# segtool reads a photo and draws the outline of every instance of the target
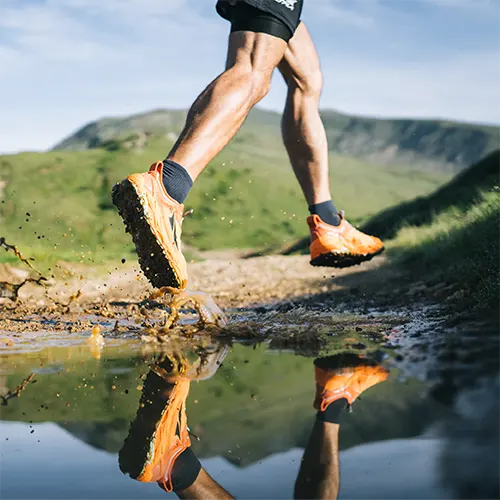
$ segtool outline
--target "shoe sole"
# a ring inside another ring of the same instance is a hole
[[[160,288],[164,286],[169,286],[180,289],[181,284],[165,251],[160,244],[153,232],[149,221],[136,188],[129,180],[125,180],[114,186],[112,192],[112,202],[117,207],[126,227],[126,232],[130,233],[134,242],[140,266],[144,274],[155,288]]]
[[[336,254],[332,252],[320,255],[310,261],[310,265],[318,267],[328,267],[343,268],[361,264],[362,263],[370,260],[384,251],[384,247],[376,252],[362,255],[342,254]]]

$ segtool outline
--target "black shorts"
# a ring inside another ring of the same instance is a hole
[[[224,18],[231,22],[231,32],[238,31],[246,31],[266,33],[270,35],[278,37],[288,42],[294,34],[300,22],[300,18],[303,5],[303,0],[219,0],[216,6],[217,12]]]

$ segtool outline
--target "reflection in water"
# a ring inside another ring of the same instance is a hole
[[[500,498],[500,431],[499,427],[500,415],[499,399],[500,391],[500,381],[498,376],[487,378],[482,380],[479,386],[472,390],[463,391],[460,395],[456,404],[454,418],[448,420],[444,426],[444,432],[447,437],[440,464],[443,481],[451,486],[456,492],[458,498]]]
[[[316,392],[314,406],[318,411],[301,464],[295,486],[295,498],[307,498],[332,499],[337,498],[339,489],[339,452],[338,441],[341,418],[344,411],[351,406],[361,393],[373,386],[386,380],[388,372],[374,361],[351,354],[340,354],[333,356],[315,359]]]
[[[137,413],[124,444],[119,453],[119,464],[121,471],[142,482],[157,482],[159,486],[169,492],[174,491],[182,498],[234,498],[204,470],[191,448],[186,411],[186,403],[191,381],[207,379],[213,376],[227,354],[227,347],[219,346],[210,350],[197,348],[195,361],[188,360],[190,353],[175,349],[163,354],[162,359],[153,363],[144,383]],[[339,454],[338,437],[342,415],[365,390],[386,380],[389,372],[374,360],[349,353],[320,358],[314,360],[316,388],[314,407],[317,413],[300,466],[295,486],[295,498],[337,499],[339,488]]]
[[[32,373],[21,382],[14,390],[8,390],[4,395],[0,395],[2,401],[1,406],[7,406],[9,399],[20,397],[21,393],[32,381],[35,375],[36,374]]]
[[[12,394],[29,373],[36,373],[21,394],[0,407],[0,498],[170,498],[176,495],[164,492],[176,485],[201,497],[232,495],[245,498],[335,497],[341,463],[339,498],[497,498],[498,488],[498,382],[467,394],[455,386],[456,406],[438,403],[428,384],[413,378],[400,378],[401,371],[392,364],[390,373],[378,363],[382,356],[373,349],[364,358],[344,350],[328,351],[318,359],[271,348],[267,345],[212,344],[208,337],[199,337],[190,341],[169,338],[159,353],[153,346],[146,348],[137,341],[107,340],[99,360],[92,357],[85,337],[80,337],[80,345],[1,355],[0,395]],[[130,481],[129,476],[154,482]],[[439,396],[451,389],[442,385]],[[313,402],[321,414],[314,416]],[[177,457],[171,463],[163,458]]]
[[[136,417],[119,455],[120,469],[139,481],[148,482],[158,482],[166,491],[179,490],[179,484],[191,486],[200,471],[200,464],[189,449],[191,445],[187,424],[186,409],[186,401],[192,380],[201,380],[212,377],[227,353],[227,347],[220,347],[212,352],[201,348],[197,349],[199,355],[195,362],[190,362],[186,353],[179,351],[163,352],[162,360],[153,364],[145,381]],[[193,475],[192,482],[184,477]]]

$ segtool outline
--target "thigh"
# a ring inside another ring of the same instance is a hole
[[[288,43],[300,22],[303,0],[219,0],[216,7],[220,15],[231,22],[231,32],[242,31],[249,31],[259,33],[265,33],[282,39]]]
[[[288,84],[294,83],[300,86],[306,85],[313,77],[316,80],[321,77],[320,61],[316,49],[309,33],[304,23],[301,22],[292,38],[289,42],[283,58],[278,67],[284,78]]]
[[[238,31],[230,33],[227,59],[226,64],[226,70],[237,66],[242,67],[249,71],[257,71],[271,74],[278,64],[283,58],[287,47],[287,43],[281,39],[265,33],[258,33],[246,31]]]

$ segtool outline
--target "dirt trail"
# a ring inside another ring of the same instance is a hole
[[[251,305],[281,301],[295,297],[299,297],[341,289],[345,285],[340,285],[336,278],[348,276],[355,277],[354,281],[362,282],[364,271],[377,268],[385,261],[381,257],[361,266],[345,269],[316,268],[310,265],[308,256],[266,256],[247,259],[221,259],[214,261],[209,260],[191,265],[191,286],[196,289],[200,289],[212,294],[223,307],[243,307]]]
[[[75,332],[90,332],[97,324],[108,335],[119,337],[133,336],[161,343],[176,333],[181,334],[200,332],[233,338],[243,338],[253,340],[273,339],[283,342],[283,347],[308,345],[316,349],[326,345],[325,336],[331,336],[332,329],[342,330],[353,345],[360,342],[359,330],[372,339],[374,335],[387,331],[394,322],[346,314],[336,318],[331,315],[340,312],[317,301],[314,313],[295,303],[321,294],[326,295],[366,281],[366,271],[378,269],[384,262],[383,257],[350,269],[323,269],[310,266],[308,256],[268,256],[245,258],[230,253],[218,255],[189,265],[190,280],[189,289],[204,292],[212,296],[218,306],[225,310],[232,320],[222,331],[206,327],[201,330],[194,321],[195,314],[188,313],[178,332],[166,328],[169,309],[163,299],[150,299],[153,289],[134,263],[119,264],[112,270],[94,269],[77,265],[63,264],[58,265],[58,275],[48,287],[27,283],[19,290],[17,302],[0,298],[0,348],[9,348],[26,344],[28,338],[37,339],[37,343],[42,343],[42,337],[48,333],[56,333],[60,339]],[[26,280],[26,274],[4,265],[0,267],[0,280],[16,282]],[[350,278],[351,283],[345,285],[345,278]]]
[[[396,268],[380,257],[356,267],[345,269],[316,268],[309,265],[308,256],[265,256],[246,259],[231,253],[219,254],[189,265],[190,289],[207,292],[232,320],[222,329],[197,326],[192,312],[185,315],[182,326],[172,330],[165,327],[169,309],[161,299],[148,300],[153,290],[134,262],[118,263],[114,267],[93,269],[79,265],[59,264],[55,281],[48,287],[28,282],[20,289],[17,302],[0,297],[0,351],[8,354],[66,342],[83,341],[97,326],[107,343],[114,340],[133,339],[156,344],[189,338],[193,339],[215,337],[228,340],[269,341],[271,347],[291,349],[309,356],[328,355],[338,351],[389,353],[405,372],[440,380],[437,388],[447,399],[456,393],[457,387],[472,385],[476,379],[498,373],[499,344],[497,325],[477,315],[452,315],[442,304],[449,292],[443,283],[429,287],[424,283],[402,283]],[[30,275],[23,269],[0,265],[0,281],[22,282]],[[96,345],[92,355],[99,357],[101,347]]]
[[[203,291],[211,295],[222,308],[245,307],[272,303],[296,297],[342,289],[346,285],[340,285],[336,279],[340,277],[353,276],[353,282],[364,282],[364,271],[377,269],[385,260],[380,257],[361,266],[345,269],[334,269],[311,267],[307,256],[267,256],[244,259],[234,257],[229,253],[216,259],[211,259],[189,264],[189,289]],[[81,290],[80,304],[84,305],[101,300],[106,302],[121,301],[139,301],[147,297],[153,290],[136,265],[126,264],[106,274],[99,270],[77,265],[63,264],[64,270],[62,279],[58,279],[45,289],[32,284],[26,284],[19,292],[19,301],[23,306],[38,307],[49,305],[51,301],[45,296],[45,291],[59,302],[64,302],[70,299],[71,295]],[[0,280],[17,282],[26,275],[16,268],[4,265],[0,269]],[[2,315],[15,304],[5,299],[0,304]]]

